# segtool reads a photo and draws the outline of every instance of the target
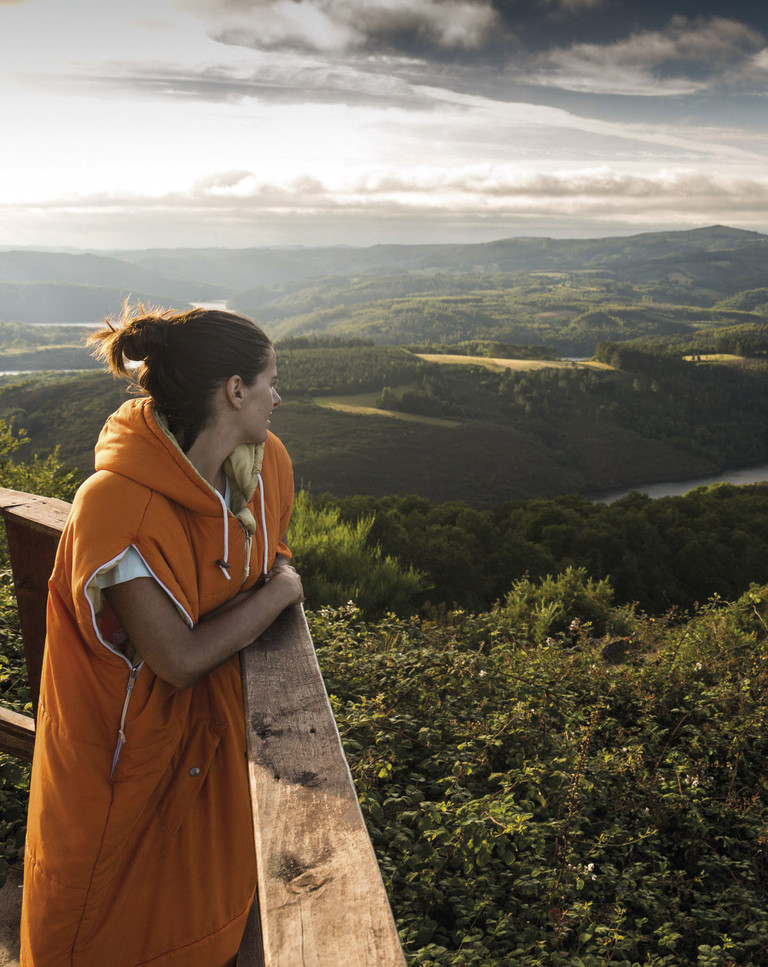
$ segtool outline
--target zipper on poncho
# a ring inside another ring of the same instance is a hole
[[[123,745],[126,743],[125,726],[128,708],[138,674],[143,664],[143,660],[137,655],[134,659],[130,670],[118,733],[118,739],[113,758],[109,779],[111,781],[114,775]]]

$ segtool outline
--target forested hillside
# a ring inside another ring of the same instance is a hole
[[[589,493],[632,483],[708,474],[725,466],[765,460],[768,453],[768,367],[754,329],[750,343],[751,361],[714,362],[695,355],[690,359],[656,348],[601,343],[597,362],[579,364],[553,360],[510,360],[482,355],[462,366],[460,355],[430,356],[451,363],[429,362],[403,347],[300,341],[277,346],[282,403],[272,423],[292,454],[297,481],[315,494],[354,495],[417,494],[436,501],[460,500],[480,508],[508,500],[569,493]],[[0,387],[0,416],[12,419],[31,439],[22,453],[49,453],[58,445],[63,460],[87,473],[92,467],[92,449],[104,418],[126,398],[125,385],[102,373],[20,377]],[[9,351],[8,362],[29,359],[23,345]],[[37,351],[65,353],[48,345]],[[475,340],[472,350],[485,348]]]

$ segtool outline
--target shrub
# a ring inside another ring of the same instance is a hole
[[[372,516],[365,517],[354,523],[341,522],[339,511],[332,507],[315,507],[307,491],[300,491],[296,498],[289,531],[289,541],[296,565],[301,574],[307,601],[310,607],[325,605],[336,607],[352,600],[367,612],[380,612],[387,609],[406,611],[412,608],[413,598],[425,587],[422,575],[412,568],[405,568],[393,557],[383,555],[378,547],[368,545],[368,538],[374,521]]]
[[[602,635],[609,631],[624,633],[631,610],[612,608],[613,590],[607,580],[593,580],[582,567],[568,567],[563,573],[534,582],[527,578],[516,581],[506,596],[500,615],[501,622],[509,628],[523,632],[535,642],[542,642],[549,637],[563,636],[570,631],[589,629],[596,635]]]

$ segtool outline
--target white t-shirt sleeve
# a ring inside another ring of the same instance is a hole
[[[114,567],[108,571],[99,573],[96,577],[97,584],[101,590],[140,577],[154,577],[138,553],[133,547],[129,547],[123,556]]]

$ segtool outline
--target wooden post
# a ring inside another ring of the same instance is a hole
[[[365,825],[322,679],[303,609],[298,605],[287,609],[259,639],[241,653],[264,955],[266,967],[405,967],[405,960],[374,853]]]
[[[33,709],[37,709],[44,648],[48,580],[52,570],[58,541],[70,509],[68,502],[0,488],[0,511],[4,519],[18,607]],[[31,762],[34,746],[35,718],[0,707],[0,750]]]

